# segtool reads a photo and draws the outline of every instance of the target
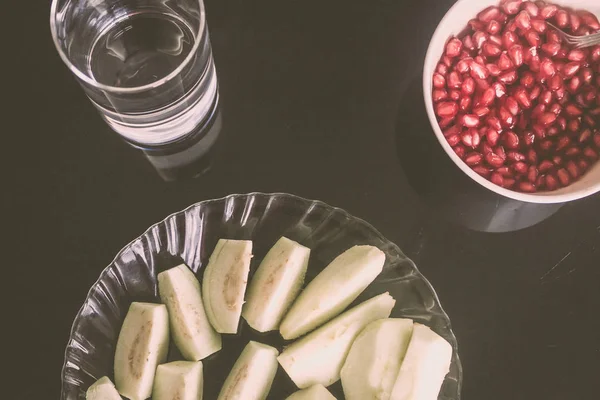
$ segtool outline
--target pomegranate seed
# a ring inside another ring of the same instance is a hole
[[[573,104],[568,104],[565,108],[565,112],[570,116],[580,116],[583,114],[582,110]]]
[[[529,182],[520,182],[519,185],[519,190],[520,190],[524,192],[536,192],[536,188],[535,185]]]
[[[558,27],[563,28],[567,27],[569,23],[569,17],[568,13],[564,10],[559,10],[556,15],[555,18],[556,23]]]
[[[569,22],[571,26],[572,31],[576,31],[580,28],[581,24],[581,20],[579,16],[578,15],[574,13],[570,13],[569,16]]]
[[[536,182],[535,181],[535,185],[538,189],[538,190],[544,187],[545,185],[545,175],[539,175]]]
[[[498,173],[492,173],[491,178],[490,177],[491,182],[499,186],[503,186],[504,184],[504,179],[502,175]]]
[[[547,129],[547,136],[548,136],[552,137],[558,135],[559,131],[558,127],[554,126],[552,126]],[[558,118],[557,119],[558,121]]]
[[[554,168],[554,164],[546,159],[539,164],[538,168],[540,172],[544,173]]]
[[[432,94],[433,100],[434,102],[438,102],[440,101],[448,98],[448,94],[446,90],[440,89],[437,89],[433,90],[433,96]]]
[[[537,118],[546,111],[546,106],[543,104],[538,104],[537,106],[533,108],[531,115],[532,118]],[[533,125],[534,132],[536,129],[536,125]],[[543,128],[544,127],[540,128],[543,129]]]
[[[474,61],[475,62],[472,62],[470,67],[471,69],[470,73],[473,78],[478,79],[487,79],[489,75],[489,71],[482,65]]]
[[[540,71],[544,76],[546,78],[550,78],[554,76],[556,72],[555,65],[550,59],[546,58],[542,60],[540,67]]]
[[[515,22],[516,26],[524,31],[530,29],[531,25],[531,20],[530,15],[526,12],[528,11],[521,11],[515,18]]]
[[[596,147],[600,148],[600,131],[596,131],[596,133],[594,135],[593,140],[596,146]]]
[[[501,6],[503,10],[506,14],[513,15],[517,14],[520,9],[522,0],[511,0],[506,2]]]
[[[593,160],[595,160],[598,158],[598,154],[590,147],[586,147],[583,151],[584,155],[589,158]]]
[[[580,121],[577,119],[573,119],[568,121],[568,130],[574,133],[578,132],[580,129],[580,125],[581,127]]]
[[[594,62],[596,62],[600,61],[600,45],[596,45],[598,46],[594,46],[591,51],[591,57]]]
[[[549,84],[550,89],[556,92],[557,90],[561,89],[563,84],[562,79],[559,75],[555,75],[550,79]]]
[[[458,73],[463,74],[467,73],[469,71],[470,67],[470,63],[472,62],[472,58],[468,57],[469,58],[465,58],[458,61],[455,68]]]
[[[490,109],[487,107],[477,107],[473,109],[473,114],[478,115],[476,116],[481,117],[485,116],[490,113]]]
[[[468,23],[468,24],[472,29],[474,31],[479,31],[483,29],[484,28],[484,24],[480,21],[476,19],[471,19]]]
[[[475,152],[473,152],[466,155],[464,160],[466,164],[472,166],[480,164],[482,162],[483,158],[482,154]]]
[[[453,135],[446,138],[446,139],[450,146],[453,147],[457,145],[460,141],[461,140],[459,136],[460,135]]]
[[[462,40],[463,44],[463,49],[467,49],[471,51],[474,50],[475,50],[475,46],[473,42],[472,38],[470,35],[466,35]]]
[[[490,144],[486,143],[485,143],[481,146],[482,148],[482,152],[484,155],[493,152],[493,149]]]
[[[568,161],[570,162],[567,162],[566,167],[567,170],[573,179],[577,179],[580,175],[580,173],[579,169],[576,164],[572,161]]]
[[[589,12],[585,11],[580,11],[579,14],[583,23],[589,27],[594,30],[599,30],[600,28],[600,23],[595,15]]]
[[[571,61],[581,62],[582,61],[585,59],[585,53],[583,50],[577,49],[571,50],[568,54],[567,58]]]
[[[433,86],[436,88],[442,89],[445,88],[446,84],[446,80],[442,74],[436,72],[433,77]]]
[[[529,100],[532,101],[537,100],[540,95],[542,91],[542,87],[538,85],[533,88],[529,94]],[[531,106],[531,103],[530,104]]]
[[[581,72],[581,77],[586,84],[591,84],[592,82],[593,76],[593,72],[591,68],[583,68]]]
[[[504,136],[504,142],[507,147],[513,149],[517,149],[519,146],[519,138],[516,133],[512,132],[513,131],[508,131]]]
[[[499,56],[502,52],[501,48],[497,45],[493,43],[487,42],[483,44],[482,50],[483,54],[487,56],[488,57],[495,57]]]
[[[551,4],[544,6],[540,11],[540,16],[544,19],[549,19],[553,17],[557,14],[558,10],[558,6]]]
[[[490,74],[490,75],[495,77],[501,74],[502,71],[501,70],[497,65],[492,63],[488,63],[487,65],[486,63],[486,67]]]
[[[529,149],[527,153],[527,160],[532,164],[537,164],[538,160],[538,158],[537,154],[533,149]]]
[[[442,58],[442,62],[448,67],[452,67],[453,63],[452,59],[446,56],[443,56]]]
[[[505,103],[506,108],[515,116],[519,113],[520,109],[518,104],[514,97],[510,96],[506,98]]]
[[[460,137],[463,144],[468,147],[473,147],[473,142],[472,137],[471,130],[467,130],[466,132],[462,133]]]
[[[495,98],[496,93],[494,89],[492,88],[488,88],[482,93],[479,105],[484,106],[486,107],[491,105],[493,102]]]
[[[453,58],[458,56],[461,52],[463,44],[460,40],[456,38],[451,38],[446,45],[445,53],[447,57]]]
[[[525,88],[530,89],[535,83],[535,79],[534,75],[531,72],[527,71],[522,73],[521,77],[520,82]]]
[[[523,162],[517,162],[512,165],[513,169],[519,174],[524,174],[527,172],[528,168],[527,164]]]
[[[502,53],[499,58],[497,62],[497,65],[500,70],[505,71],[511,69],[514,65],[506,53]]]
[[[518,75],[515,69],[510,71],[506,72],[499,76],[498,75],[498,80],[502,83],[508,85],[512,84],[517,81]]]
[[[527,179],[532,183],[536,183],[538,176],[538,169],[534,166],[530,166],[527,173]]]
[[[462,84],[462,79],[458,72],[454,71],[448,75],[448,79],[447,84],[449,88],[457,89],[461,88]]]
[[[525,38],[530,45],[535,47],[539,47],[541,43],[541,40],[539,35],[535,30],[531,29],[525,33]]]
[[[499,82],[495,82],[492,86],[495,96],[495,97],[499,98],[503,97],[506,93],[506,88],[503,84]]]
[[[589,166],[588,162],[582,159],[581,158],[578,162],[578,167],[579,165],[580,170],[582,173],[586,171],[589,167]]]
[[[478,126],[480,122],[479,117],[475,115],[471,114],[465,114],[462,119],[462,123],[465,127],[472,128]]]
[[[555,190],[558,186],[558,182],[554,176],[550,174],[551,175],[546,175],[546,186],[550,191]]]
[[[557,175],[560,182],[563,186],[565,186],[569,185],[570,181],[570,178],[568,173],[564,168],[560,168],[562,169],[557,170]]]
[[[478,89],[481,91],[486,90],[490,87],[490,83],[485,79],[475,79],[476,84]]]
[[[541,34],[545,33],[547,28],[546,22],[542,20],[534,19],[532,20],[531,21],[532,29]]]
[[[513,151],[509,151],[507,154],[507,159],[513,162],[516,162],[523,161],[526,159],[525,155],[524,155],[521,153]]]
[[[486,154],[485,158],[487,163],[493,167],[499,167],[503,165],[504,161],[501,157],[496,154],[492,152],[489,152],[491,153]]]
[[[459,134],[461,131],[461,127],[457,125],[455,125],[443,131],[443,133],[445,137],[448,137]]]
[[[581,86],[581,80],[578,76],[574,76],[569,82],[568,84],[568,88],[570,92],[570,93],[574,94],[577,93],[577,92]]]
[[[456,145],[458,146],[453,147],[453,149],[456,155],[460,158],[464,158],[465,152],[465,148],[460,145]]]
[[[501,31],[502,28],[501,23],[495,20],[491,20],[488,24],[486,28],[487,32],[493,35],[494,35]]]
[[[539,10],[538,6],[534,3],[530,1],[527,1],[523,3],[523,8],[530,16],[534,18],[538,16],[539,12]]]
[[[571,146],[565,150],[565,154],[570,157],[578,155],[582,152],[581,151],[578,147],[574,146]]]
[[[514,179],[510,178],[505,178],[504,181],[504,186],[505,188],[509,188],[513,187],[516,181]]]
[[[496,132],[501,130],[502,128],[501,123],[499,119],[495,117],[488,117],[486,121],[489,127],[490,126],[493,130],[497,131]]]
[[[570,144],[571,140],[568,136],[562,136],[558,141],[556,146],[556,150],[559,151],[565,148]]]
[[[482,11],[477,15],[478,20],[479,20],[484,23],[489,23],[489,21],[499,18],[501,13],[499,9],[498,8],[494,6],[490,6]]]
[[[562,104],[567,100],[566,95],[566,91],[562,85],[562,81],[559,79],[557,79],[558,83],[554,82],[554,86],[559,86],[559,87],[554,93],[554,95],[558,101]],[[555,77],[551,78],[554,79],[554,78]]]
[[[479,30],[474,33],[472,38],[477,49],[481,49],[483,45],[488,39],[489,38],[488,34],[482,31]]]
[[[531,146],[534,144],[535,140],[535,135],[532,131],[528,131],[523,134],[523,138],[526,146]]]
[[[544,112],[546,113],[542,113],[539,117],[538,120],[542,125],[547,126],[548,126],[555,122],[557,117],[555,113],[551,112]]]
[[[589,110],[589,114],[592,115],[596,116],[600,116],[600,107],[596,108]]]
[[[509,167],[504,166],[496,169],[496,172],[504,177],[508,177],[512,176],[512,172],[510,171]]]
[[[541,48],[543,52],[547,54],[552,57],[556,56],[560,50],[562,46],[558,43],[554,42],[548,42],[543,44],[542,44]]]
[[[459,101],[459,108],[462,112],[466,112],[469,111],[471,104],[472,101],[470,97],[462,97]]]
[[[523,47],[520,45],[516,44],[511,47],[508,51],[508,53],[515,66],[520,67],[523,63]]]
[[[496,45],[501,47],[502,45],[502,38],[498,35],[490,35],[489,40],[492,43]]]
[[[547,42],[550,43],[558,43],[558,44],[562,43],[562,40],[560,36],[556,31],[552,30],[548,30],[546,33]]]
[[[498,146],[494,149],[493,153],[497,154],[498,156],[504,160],[507,158],[506,153],[503,146]]]
[[[508,128],[512,128],[514,124],[514,118],[512,114],[506,107],[503,106],[499,108],[498,115],[499,117],[503,127]]]
[[[559,104],[555,103],[549,107],[549,112],[553,113],[557,116],[559,116],[561,114],[562,110],[561,106]]]
[[[475,172],[484,177],[489,177],[491,172],[490,169],[486,168],[482,166],[475,166],[473,169]]]
[[[582,65],[578,62],[571,62],[567,64],[566,64],[562,71],[564,77],[573,77],[579,70],[581,66]]]
[[[511,48],[514,44],[519,43],[519,39],[516,33],[507,30],[503,33],[502,38],[502,43],[503,47],[507,50]]]
[[[596,120],[590,115],[587,114],[583,116],[583,122],[585,122],[588,126],[593,127],[595,127],[597,123],[596,124]]]
[[[449,93],[449,95],[450,99],[454,101],[458,101],[461,97],[461,92],[457,90],[451,90]]]
[[[455,117],[458,112],[458,107],[457,103],[453,102],[442,102],[437,104],[436,112],[438,116],[443,118],[450,117]]]
[[[468,95],[472,95],[475,91],[475,82],[473,78],[469,77],[467,77],[463,82],[461,87],[462,93],[468,96]]]
[[[530,98],[527,92],[524,88],[517,88],[514,93],[514,97],[523,108],[527,109],[531,107],[531,103]],[[507,100],[508,102],[508,97]]]
[[[540,94],[540,103],[543,104],[548,105],[552,102],[553,96],[552,92],[548,90],[545,91]]]

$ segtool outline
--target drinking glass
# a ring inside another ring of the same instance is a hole
[[[87,95],[109,126],[131,144],[146,151],[158,151],[175,145],[181,147],[183,142],[202,134],[199,130],[211,125],[206,121],[215,115],[218,102],[218,85],[202,0],[53,0],[51,8],[51,33],[60,56],[76,77]]]

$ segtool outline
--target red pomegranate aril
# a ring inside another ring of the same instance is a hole
[[[542,87],[538,85],[534,87],[529,94],[530,105],[531,107],[531,101],[534,101],[538,99],[542,91]]]
[[[521,113],[516,124],[516,127],[521,131],[522,131],[528,127],[529,123],[529,115],[528,115],[525,113]]]
[[[569,16],[566,10],[559,10],[556,15],[555,17],[555,21],[558,27],[561,28],[566,28],[569,24]]]
[[[534,166],[530,166],[527,173],[527,179],[532,183],[536,183],[538,176],[538,169]]]
[[[477,19],[471,19],[468,23],[468,24],[471,28],[474,31],[478,31],[484,29],[485,25],[482,22]]]
[[[501,74],[502,72],[502,71],[497,65],[492,63],[488,63],[487,65],[486,63],[486,67],[490,74],[490,75],[495,77]]]
[[[572,31],[576,31],[580,28],[581,24],[581,19],[578,15],[574,13],[570,13],[569,16],[569,21]]]
[[[482,22],[485,23],[489,23],[489,21],[496,19],[500,17],[501,11],[497,8],[499,7],[491,6],[482,11],[477,15],[477,19]]]
[[[472,38],[475,45],[477,49],[481,49],[483,45],[488,39],[489,38],[488,34],[482,31],[478,30],[473,34]]]
[[[578,161],[578,166],[580,170],[582,173],[586,171],[589,167],[589,163],[585,160],[581,159],[579,160]]]
[[[518,174],[523,174],[527,173],[528,167],[526,163],[520,161],[515,163],[514,163],[512,167]]]
[[[443,135],[446,137],[448,137],[459,134],[461,131],[462,129],[463,128],[457,125],[453,125],[453,126],[443,131]]]
[[[493,102],[496,94],[493,88],[489,87],[491,88],[486,89],[482,94],[478,105],[488,107],[486,106],[490,106]]]
[[[449,98],[454,101],[458,101],[461,97],[461,92],[458,90],[453,90],[449,91]]]
[[[540,172],[544,173],[554,168],[554,164],[546,159],[539,164],[538,168]]]
[[[598,46],[594,46],[591,51],[591,57],[594,62],[596,62],[600,61],[600,45],[596,45]]]
[[[492,43],[496,45],[501,47],[502,45],[502,38],[498,35],[490,35],[489,40]]]
[[[504,160],[507,158],[505,150],[503,146],[498,146],[494,149],[493,153],[497,154],[498,156]]]
[[[465,152],[466,152],[464,147],[459,144],[458,146],[453,147],[453,149],[456,155],[460,158],[464,158]]]
[[[494,82],[496,83],[493,83],[491,87],[492,87],[495,97],[500,98],[506,95],[506,88],[503,84],[499,82]],[[484,95],[482,98],[485,97]],[[492,100],[493,102],[493,97]]]
[[[562,71],[563,76],[568,77],[572,77],[578,72],[581,67],[581,66],[580,62],[571,62],[566,64]]]
[[[546,151],[550,150],[553,146],[553,142],[550,140],[544,140],[540,142],[539,146],[542,150]]]
[[[547,28],[546,22],[542,20],[536,19],[532,19],[534,20],[531,20],[532,29],[541,34],[545,33]]]
[[[580,154],[581,154],[581,150],[578,147],[574,146],[569,146],[565,151],[565,155],[569,156],[570,157],[576,156]]]
[[[480,54],[474,57],[474,61],[481,65],[485,65],[486,63],[486,58],[488,57],[484,57],[483,54]]]
[[[523,55],[524,53],[523,48],[520,44],[515,44],[508,50],[508,54],[510,57],[514,65],[518,67],[522,65],[523,63]]]
[[[523,136],[524,142],[527,147],[532,146],[535,142],[535,135],[532,131],[528,131],[523,134]]]
[[[538,156],[535,150],[531,149],[530,148],[527,152],[527,160],[532,164],[537,164],[538,160]]]
[[[441,89],[445,88],[446,84],[446,80],[444,76],[439,73],[436,72],[433,77],[433,86],[436,88]]]
[[[515,69],[510,71],[506,72],[498,76],[498,80],[502,83],[506,85],[510,85],[516,82],[518,75]]]
[[[589,114],[595,116],[600,116],[600,107],[596,108],[594,108],[588,111]]]
[[[485,116],[490,113],[490,109],[487,107],[477,107],[473,109],[473,114],[478,115],[476,116],[481,117]]]
[[[453,62],[452,59],[444,55],[442,58],[442,62],[449,68],[453,66]]]
[[[549,107],[548,111],[555,114],[557,116],[559,116],[562,112],[562,108],[559,103],[554,103]]]
[[[584,60],[585,58],[585,53],[583,50],[579,49],[575,49],[571,51],[568,54],[567,58],[571,61],[580,62]]]
[[[489,143],[485,142],[481,145],[482,153],[485,155],[489,153],[493,153],[493,149]],[[487,139],[487,135],[489,135],[489,130],[486,136],[486,140]]]
[[[594,30],[599,30],[600,28],[600,23],[595,15],[587,11],[580,11],[579,14],[583,23],[589,27]]]
[[[545,186],[545,175],[539,175],[535,183],[535,185],[539,191],[541,189]]]
[[[568,115],[572,117],[580,116],[584,113],[583,112],[580,108],[573,104],[569,104],[565,107],[565,111],[567,114]]]
[[[556,31],[552,30],[548,30],[546,33],[546,38],[548,43],[554,43],[561,44],[562,40],[560,36]],[[556,55],[559,53],[561,49],[559,48],[556,54],[553,55]]]
[[[593,101],[597,99],[597,93],[592,90],[589,91],[584,94],[584,99],[588,104],[593,103]],[[600,115],[600,113],[597,114],[595,114],[596,110],[598,110],[598,112],[600,112],[600,108],[596,108],[596,109],[590,110],[590,114],[595,115]]]
[[[562,169],[557,170],[557,176],[560,182],[563,186],[565,186],[569,185],[570,181],[570,178],[568,173],[565,168],[560,168]]]
[[[457,57],[461,52],[463,44],[462,41],[456,38],[452,38],[447,42],[445,52],[446,56],[452,58]]]
[[[582,84],[581,79],[577,76],[573,76],[575,77],[572,77],[567,86],[570,93],[574,94],[577,93]]]
[[[498,118],[491,116],[489,116],[486,120],[487,125],[493,129],[493,130],[500,131],[502,128],[500,120]]]
[[[512,172],[511,172],[509,167],[503,166],[504,167],[500,167],[495,170],[496,172],[504,177],[508,177],[512,176]]]
[[[447,66],[443,63],[439,63],[436,68],[436,72],[443,76],[447,75],[448,71],[448,66]]]
[[[432,94],[433,100],[434,102],[438,102],[440,101],[448,98],[448,94],[446,90],[440,89],[437,89],[433,90],[433,96]]]
[[[488,90],[486,89],[490,88],[490,84],[488,80],[486,79],[475,79],[476,85],[478,90],[479,89],[481,91]]]
[[[487,25],[486,29],[488,33],[494,35],[500,32],[502,28],[502,26],[499,22],[495,20],[491,20]]]
[[[579,169],[575,163],[576,162],[570,161],[568,163],[567,161],[566,168],[567,170],[573,179],[577,179],[580,175],[580,173]]]
[[[502,53],[499,58],[497,62],[497,65],[500,70],[504,71],[512,69],[514,66],[513,62],[511,60],[506,53]]]
[[[540,115],[538,119],[539,123],[545,126],[548,126],[552,124],[556,121],[557,115],[553,112],[545,112]]]
[[[509,161],[516,162],[523,161],[526,159],[525,155],[524,155],[521,153],[513,151],[509,151],[507,154],[507,158]]]
[[[531,25],[531,18],[529,14],[525,11],[523,9],[515,18],[515,22],[516,26],[524,31],[530,29]]]
[[[473,78],[478,79],[487,79],[489,75],[489,72],[485,66],[474,61],[471,64],[470,69],[470,73]]]
[[[556,69],[554,64],[551,59],[545,58],[541,61],[540,70],[541,74],[542,73],[545,78],[549,78],[553,77],[556,73]]]
[[[474,166],[476,167],[472,168],[475,172],[482,176],[487,178],[488,177],[490,176],[491,170],[482,166]]]
[[[566,96],[566,90],[563,86],[562,88],[562,81],[559,80],[559,85],[560,87],[554,93],[554,95],[558,101],[562,104],[568,99]]]
[[[503,46],[506,50],[510,49],[513,45],[519,43],[519,38],[517,34],[506,29],[502,36],[502,42]]]
[[[460,136],[458,135],[453,135],[446,138],[446,139],[449,145],[452,147],[456,146],[461,140]]]
[[[475,50],[475,45],[470,35],[465,35],[462,40],[463,44],[463,50],[466,49],[470,51]]]
[[[593,74],[594,76],[593,70],[590,68],[584,68],[581,70],[581,74],[580,74],[583,81],[587,84],[591,84],[593,79]]]
[[[470,67],[470,63],[471,63],[473,59],[469,57],[461,59],[457,63],[455,69],[458,73],[463,74],[469,72]]]
[[[587,107],[588,105],[588,103],[584,97],[583,93],[579,93],[575,94],[575,102],[579,105],[583,107]]]
[[[517,149],[519,146],[519,139],[518,135],[514,132],[512,131],[508,131],[503,135],[504,139],[504,143],[508,148],[513,149]]]
[[[483,158],[482,154],[476,152],[472,152],[472,153],[467,154],[464,159],[465,163],[470,166],[474,166],[480,164],[483,160]]]
[[[517,88],[514,93],[514,97],[523,108],[527,109],[531,107],[531,103],[530,98],[527,92],[524,88],[520,87],[522,88]]]
[[[472,95],[475,91],[475,82],[473,78],[469,77],[466,77],[461,86],[462,93],[468,96]]]
[[[448,84],[447,82],[448,87],[453,89],[457,89],[461,88],[462,84],[462,79],[458,72],[454,71],[448,75]]]
[[[541,39],[539,35],[535,30],[531,29],[525,33],[525,38],[530,45],[535,47],[539,47],[541,43]]]
[[[470,110],[471,104],[472,101],[470,97],[462,97],[459,101],[459,108],[462,112],[466,112]]]
[[[551,77],[548,83],[549,88],[552,90],[556,92],[557,90],[561,89],[563,84],[562,79],[559,75],[555,75]]]
[[[495,57],[499,56],[502,52],[501,48],[497,45],[493,43],[487,42],[483,44],[482,50],[483,54],[487,56],[488,57]]]
[[[584,148],[583,152],[585,156],[593,160],[596,160],[598,157],[598,153],[591,148],[591,147],[588,147]]]
[[[448,127],[453,123],[454,119],[453,117],[449,117],[447,118],[443,118],[439,121],[439,125],[441,129],[444,129]]]
[[[512,188],[516,182],[515,179],[509,178],[505,178],[504,181],[504,187],[507,188]]]
[[[524,87],[528,89],[532,88],[535,83],[535,77],[531,72],[527,71],[521,74],[520,84],[524,86]]]
[[[550,105],[553,99],[553,95],[551,91],[548,90],[544,90],[540,95],[540,104],[546,105]]]
[[[498,111],[498,116],[500,120],[503,127],[508,128],[512,128],[514,124],[514,118],[512,114],[506,107],[503,106],[502,105]]]
[[[510,96],[506,98],[505,102],[505,106],[509,111],[509,112],[515,116],[519,114],[520,108],[518,102],[516,101],[514,97]]]
[[[571,143],[571,139],[567,136],[562,136],[558,141],[556,146],[556,150],[559,151],[565,148]]]
[[[498,155],[492,152],[491,152],[487,154],[486,153],[485,158],[487,163],[491,166],[496,168],[501,166],[504,164],[504,160]]]
[[[473,143],[471,131],[470,129],[464,132],[460,135],[461,141],[465,146],[469,147],[473,147]]]
[[[595,143],[596,147],[600,148],[600,131],[596,131],[593,137],[594,145]]]
[[[436,112],[438,116],[443,118],[450,117],[455,117],[458,112],[458,107],[457,103],[453,102],[440,102],[442,103],[438,103],[436,108]]]
[[[499,186],[503,186],[504,184],[504,179],[502,175],[498,173],[492,173],[491,178],[490,177],[491,182]]]
[[[551,4],[544,6],[540,11],[540,16],[544,19],[549,19],[553,17],[557,14],[558,10],[558,6]]]
[[[574,133],[578,132],[580,130],[581,124],[579,120],[577,119],[571,119],[570,121],[569,119],[567,126],[569,131],[573,132]]]
[[[520,191],[525,192],[531,192],[529,193],[535,192],[537,191],[535,185],[529,182],[523,181],[524,182],[520,182],[518,186]]]
[[[523,10],[527,12],[530,16],[534,18],[538,16],[539,14],[539,10],[538,6],[534,3],[530,1],[525,1],[523,4]]]
[[[587,125],[591,127],[595,127],[597,124],[597,122],[595,118],[588,114],[585,114],[583,117],[583,123],[584,121]]]
[[[546,175],[546,181],[545,179],[546,186],[550,191],[555,190],[557,187],[558,189],[558,182],[556,178],[553,175],[549,174],[550,175]]]
[[[502,8],[505,13],[510,15],[514,15],[518,13],[520,9],[522,1],[523,0],[509,0],[502,4]]]
[[[467,114],[463,116],[462,120],[462,124],[466,127],[471,128],[475,127],[479,125],[480,121],[479,117],[476,115],[471,114]]]
[[[553,137],[559,134],[559,128],[555,125],[548,127],[547,129],[547,136],[552,137]],[[558,121],[558,118],[557,119]]]
[[[554,42],[548,42],[543,44],[542,44],[541,48],[543,52],[547,54],[552,57],[556,56],[560,50],[562,46],[558,43]]]

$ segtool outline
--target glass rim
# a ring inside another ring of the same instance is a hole
[[[53,42],[62,60],[73,74],[79,79],[92,87],[108,92],[122,94],[133,93],[137,93],[157,88],[166,83],[178,75],[190,62],[194,58],[202,40],[202,33],[204,32],[206,21],[203,0],[198,0],[200,15],[200,23],[196,34],[195,41],[189,53],[177,68],[161,79],[145,85],[133,87],[120,87],[103,84],[91,78],[73,64],[60,44],[57,29],[57,9],[59,0],[52,0],[50,15],[50,25]]]

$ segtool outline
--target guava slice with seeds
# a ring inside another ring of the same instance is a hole
[[[122,400],[115,386],[109,378],[105,376],[99,379],[93,384],[89,387],[86,393],[86,400]]]
[[[203,396],[203,364],[199,361],[176,361],[170,363],[162,364],[157,367],[152,396],[152,400],[202,400]]]

